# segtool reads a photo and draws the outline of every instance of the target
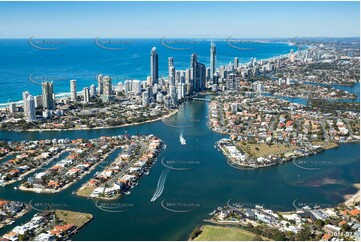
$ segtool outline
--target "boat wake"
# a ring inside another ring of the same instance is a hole
[[[170,169],[166,168],[168,169],[164,169],[160,176],[157,184],[157,188],[150,201],[153,202],[158,198],[160,197],[163,192],[165,183],[168,175],[170,171]]]
[[[181,133],[179,137],[179,142],[180,140],[181,145],[186,145],[186,141],[183,136],[183,133]]]

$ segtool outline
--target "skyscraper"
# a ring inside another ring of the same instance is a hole
[[[132,83],[131,88],[132,92],[136,95],[140,95],[142,93],[141,88],[141,81],[139,80],[133,80]]]
[[[205,87],[206,69],[205,65],[197,61],[197,54],[193,54],[191,55],[190,72],[190,85],[191,83],[190,89],[191,93],[193,88],[193,91],[198,91],[204,88]]]
[[[29,122],[35,121],[36,120],[35,105],[34,97],[33,96],[29,94],[24,105],[25,107],[26,105],[26,110],[27,110],[25,114],[28,119]]]
[[[234,60],[234,69],[236,72],[239,64],[239,62],[238,57],[235,57]]]
[[[206,78],[207,80],[211,80],[212,76],[211,78],[210,69],[210,67],[207,67],[206,70]]]
[[[84,101],[82,102],[86,103],[89,103],[90,101],[90,92],[89,87],[88,89],[87,87],[83,89],[83,93]]]
[[[12,112],[12,114],[17,112],[16,103],[13,102],[9,104],[9,110],[11,114]]]
[[[293,62],[295,61],[295,57],[293,49],[291,49],[289,55],[289,59],[292,63]]]
[[[188,84],[190,83],[190,69],[186,69],[185,72],[185,83]]]
[[[43,106],[43,102],[42,95],[36,95],[38,96],[34,96],[35,106],[37,108],[42,108]]]
[[[125,80],[124,85],[124,91],[127,95],[132,89],[132,81],[130,80]]]
[[[96,87],[93,83],[90,87],[90,95],[94,97],[96,96]]]
[[[176,79],[175,74],[175,68],[176,67],[172,66],[170,67],[169,68],[169,84],[170,86],[174,86],[175,84],[175,77]]]
[[[50,110],[54,110],[55,103],[53,97],[53,82],[42,82],[42,90],[43,106],[44,110],[46,109]]]
[[[168,60],[168,77],[169,85],[174,85],[175,79],[175,70],[173,57],[169,57]]]
[[[197,80],[196,90],[200,91],[201,90],[205,88],[206,74],[206,66],[204,64],[197,62],[197,76],[196,80]]]
[[[174,66],[174,61],[173,57],[168,57],[168,67]]]
[[[151,84],[153,85],[157,83],[158,83],[158,54],[156,52],[156,47],[153,47],[150,53],[150,70]]]
[[[150,94],[148,88],[146,91],[142,93],[142,105],[145,107],[149,105],[149,96]]]
[[[211,41],[210,54],[210,76],[212,77],[214,74],[216,70],[216,45],[212,42],[214,41]]]
[[[193,88],[194,88],[196,80],[197,70],[197,54],[193,54],[191,55],[190,70],[190,83],[192,84]]]
[[[108,102],[112,101],[112,81],[110,77],[108,76],[103,76],[102,81],[103,79],[103,91],[102,98],[103,102]]]
[[[27,101],[27,97],[31,94],[27,91],[25,91],[22,93],[23,99],[23,108],[25,116],[27,112],[27,106],[25,105]]]
[[[103,76],[104,75],[100,74],[97,76],[98,88],[98,90],[100,97],[103,93]]]
[[[70,89],[71,99],[72,101],[76,101],[77,99],[76,83],[76,80],[70,80]]]

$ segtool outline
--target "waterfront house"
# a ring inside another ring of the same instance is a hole
[[[50,233],[55,234],[58,236],[63,236],[68,234],[75,229],[76,229],[76,226],[72,224],[63,224],[65,225],[60,225],[54,226],[54,229],[50,230]]]
[[[55,238],[53,234],[49,233],[42,233],[38,235],[33,239],[36,241],[55,241]]]
[[[77,168],[73,168],[69,170],[66,172],[67,177],[68,176],[72,176],[79,175],[81,173],[81,169]]]
[[[324,234],[321,239],[323,241],[330,241],[332,238],[332,236],[328,234]]]
[[[18,240],[18,236],[19,234],[15,232],[12,231],[8,233],[3,236],[3,238],[7,239],[11,241],[16,241]]]
[[[50,189],[51,188],[58,189],[60,186],[58,182],[54,181],[49,181],[47,185]]]

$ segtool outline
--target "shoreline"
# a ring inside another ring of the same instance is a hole
[[[308,153],[308,155],[306,156],[292,157],[285,159],[287,158],[283,158],[284,160],[280,162],[263,165],[252,165],[242,164],[238,164],[235,162],[230,158],[229,158],[227,153],[219,143],[219,142],[216,143],[217,147],[221,150],[223,155],[224,155],[227,160],[227,164],[233,168],[236,169],[243,170],[247,170],[261,168],[265,168],[278,165],[281,165],[292,160],[298,159],[311,156],[316,155],[324,151],[326,151],[330,149],[338,148],[339,146],[339,144],[333,143],[335,145],[325,147],[321,147],[324,149],[321,151],[319,151],[315,153]]]
[[[176,110],[164,116],[154,119],[149,120],[142,122],[138,122],[129,124],[125,124],[114,126],[104,126],[89,128],[79,128],[59,129],[32,129],[17,131],[11,131],[7,129],[0,129],[1,130],[7,131],[10,132],[45,132],[43,131],[49,132],[53,132],[58,131],[56,132],[67,131],[75,131],[90,130],[109,129],[126,127],[131,126],[135,126],[148,123],[159,121],[161,120],[172,116],[178,112],[178,109],[176,109]]]
[[[354,206],[358,203],[360,203],[360,184],[358,183],[356,183],[352,185],[354,186],[353,187],[359,190],[356,193],[352,194],[346,194],[342,197],[346,200],[341,204],[343,204],[347,206]]]

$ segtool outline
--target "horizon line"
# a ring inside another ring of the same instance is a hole
[[[38,39],[94,39],[98,38],[109,39],[160,39],[164,38],[169,39],[226,39],[231,37],[233,40],[234,38],[241,39],[289,39],[296,38],[309,39],[330,38],[336,39],[347,38],[360,38],[360,36],[311,36],[313,37],[307,36],[303,36],[281,37],[239,37],[235,36],[221,37],[168,37],[164,36],[160,37],[99,37],[101,36],[93,37],[37,37],[31,36],[29,37],[0,37],[0,40],[17,39],[31,39],[29,38]]]

